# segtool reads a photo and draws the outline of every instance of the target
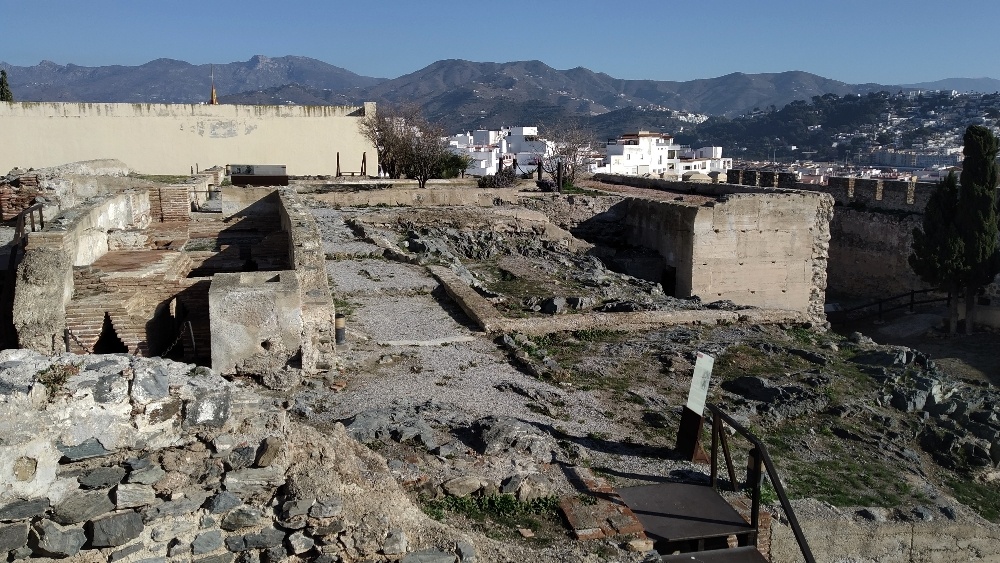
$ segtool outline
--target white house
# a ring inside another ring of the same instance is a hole
[[[519,172],[527,173],[535,171],[539,161],[552,153],[552,143],[538,137],[538,127],[506,127],[499,130],[480,130],[452,136],[448,138],[449,145],[452,151],[458,154],[467,154],[473,159],[467,171],[468,175],[483,176],[495,173],[501,161],[506,168],[516,164]]]
[[[682,179],[685,173],[699,173],[706,174],[725,171],[732,167],[732,158],[722,158],[722,147],[706,147],[694,150],[687,146],[675,144],[672,135],[645,131],[624,134],[615,139],[610,139],[607,144],[604,165],[597,171],[612,174],[642,176],[650,175],[665,178]]]

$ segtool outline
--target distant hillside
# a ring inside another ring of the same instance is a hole
[[[213,65],[192,65],[186,62],[169,59],[158,59],[139,66],[118,66],[86,67],[70,64],[63,66],[47,61],[31,67],[20,67],[0,63],[8,72],[10,84],[17,100],[26,101],[138,102],[193,103],[209,100]],[[291,56],[273,58],[257,55],[248,61],[214,65],[215,87],[220,94],[260,90],[294,83],[335,92],[346,92],[375,85],[385,79],[361,76],[349,71],[311,58]]]
[[[925,90],[954,90],[960,92],[974,92],[989,93],[1000,92],[1000,80],[985,77],[983,78],[951,78],[930,82],[903,85],[902,87]]]
[[[600,131],[618,132],[644,127],[676,131],[687,125],[672,118],[672,110],[731,117],[755,111],[780,108],[793,101],[826,94],[862,94],[882,90],[894,91],[904,87],[873,84],[848,84],[800,71],[758,74],[735,73],[719,77],[687,81],[624,80],[580,67],[567,70],[556,70],[539,61],[484,63],[453,59],[439,61],[410,74],[393,79],[371,78],[311,58],[290,56],[274,58],[255,56],[248,61],[215,65],[215,81],[221,103],[274,104],[357,104],[365,101],[418,104],[428,117],[455,131],[523,124],[547,124],[571,118],[591,119]],[[11,86],[18,100],[194,103],[208,100],[212,67],[160,58],[140,66],[85,67],[44,62],[32,67],[17,67],[0,63],[9,72]],[[909,87],[994,91],[1000,82],[992,79],[951,79]]]

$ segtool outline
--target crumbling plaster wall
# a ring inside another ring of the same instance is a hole
[[[108,230],[130,228],[149,225],[149,199],[146,191],[129,191],[113,196],[109,196],[93,205],[68,211],[47,224],[46,230],[29,233],[24,257],[18,267],[13,308],[13,320],[20,346],[51,354],[59,347],[66,324],[65,317],[66,307],[73,295],[73,267],[91,264],[108,251]]]
[[[245,163],[285,164],[290,174],[335,174],[338,151],[343,170],[360,170],[362,155],[366,157],[368,170],[377,170],[377,151],[360,133],[357,122],[365,115],[375,111],[375,104],[370,102],[355,106],[282,106],[103,103],[20,102],[0,104],[0,117],[6,137],[19,140],[0,151],[0,170],[8,170],[16,166],[39,168],[69,162],[114,157],[128,163],[132,168],[150,174],[187,174],[196,164]]]

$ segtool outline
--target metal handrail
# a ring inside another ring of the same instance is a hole
[[[908,292],[876,300],[850,308],[832,312],[829,314],[842,315],[846,315],[853,312],[863,310],[878,306],[878,316],[880,320],[883,313],[908,307],[912,313],[916,305],[926,304],[946,301],[950,304],[953,295],[948,291],[947,297],[942,297],[923,300],[916,300],[916,295],[932,293],[940,293],[944,291],[939,288],[933,288],[921,290],[912,290]],[[897,300],[908,297],[910,301],[890,307],[884,307],[883,304]]]
[[[748,479],[752,486],[751,525],[755,531],[759,529],[759,517],[761,486],[761,463],[764,466],[801,551],[807,563],[815,563],[815,560],[781,483],[774,465],[764,444],[755,436],[717,406],[708,404],[707,408],[712,414],[711,486],[717,490],[718,472],[718,445],[722,445],[733,490],[738,492],[738,486],[727,440],[722,423],[724,422],[749,441],[754,446],[750,452],[751,462],[748,467]],[[755,534],[754,539],[755,546],[757,541]]]

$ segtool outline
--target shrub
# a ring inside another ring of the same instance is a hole
[[[505,169],[496,174],[480,177],[477,183],[479,188],[487,189],[506,188],[515,185],[517,178],[513,170]]]

